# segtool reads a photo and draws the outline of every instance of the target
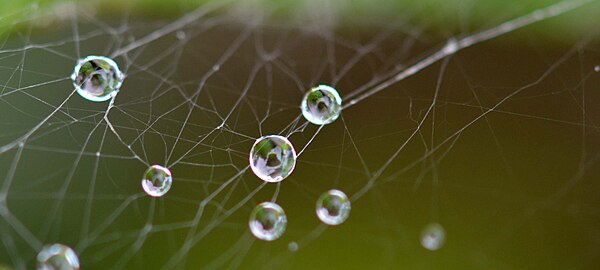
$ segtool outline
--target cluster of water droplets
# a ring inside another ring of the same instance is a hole
[[[268,135],[257,139],[250,151],[249,160],[251,169],[256,176],[264,181],[271,183],[277,183],[282,181],[290,175],[295,167],[297,156],[294,147],[287,137],[279,135]],[[332,123],[339,117],[341,110],[341,97],[335,88],[325,85],[320,85],[309,90],[305,95],[301,103],[301,112],[305,119],[311,123],[318,125],[324,125]],[[271,241],[280,237],[285,230],[287,219],[283,209],[278,205],[272,202],[263,202],[255,207],[250,216],[249,226],[252,233],[257,239]],[[318,218],[324,223],[330,225],[337,225],[342,223],[348,218],[350,210],[350,201],[344,193],[338,190],[330,190],[318,198],[316,211]],[[297,251],[298,243],[290,242],[289,247],[290,251]]]
[[[78,62],[71,77],[77,93],[87,100],[97,102],[106,101],[116,96],[123,82],[124,76],[116,62],[109,58],[102,56],[88,56]],[[249,161],[252,172],[263,181],[271,183],[278,183],[290,176],[296,165],[297,154],[294,147],[287,137],[279,135],[265,135],[256,140],[249,153]],[[301,113],[308,122],[317,125],[328,125],[340,117],[342,100],[336,89],[326,85],[318,85],[307,92],[304,96],[301,103]],[[282,207],[274,202],[263,202],[255,207],[251,213],[248,224],[251,232],[256,238],[267,241],[272,241],[281,237],[285,231],[287,224],[287,217]],[[348,219],[352,205],[346,194],[339,190],[333,189],[323,193],[316,201],[316,215],[325,225],[339,225]],[[46,247],[38,254],[38,269],[55,269],[72,270],[79,269],[79,259],[72,249],[61,244],[54,244]],[[163,197],[170,189],[173,181],[171,171],[160,165],[152,165],[144,172],[141,183],[144,191],[151,197]],[[422,234],[421,242],[424,247],[434,251],[443,245],[445,238],[445,232],[439,224],[431,224],[425,228]],[[299,248],[297,242],[290,242],[288,246],[290,251],[295,251]]]

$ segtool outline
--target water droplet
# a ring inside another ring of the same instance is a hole
[[[299,246],[297,242],[296,242],[293,241],[288,244],[288,250],[291,252],[296,252],[298,250]]]
[[[72,249],[67,246],[60,244],[54,244],[52,245],[46,246],[38,253],[37,258],[38,265],[37,268],[39,270],[78,270],[80,266],[79,265],[79,260],[76,254]]]
[[[448,55],[453,54],[458,50],[458,42],[456,39],[452,38],[450,39],[449,39],[445,46],[443,48],[443,52]]]
[[[160,197],[164,195],[168,192],[171,187],[172,183],[172,176],[170,170],[162,166],[158,165],[153,165],[146,170],[143,177],[142,182],[142,186],[145,192],[149,195],[155,197]]]
[[[177,31],[176,34],[176,38],[179,40],[184,40],[186,37],[187,36],[185,32],[180,30],[181,31]]]
[[[88,56],[80,61],[75,67],[71,77],[74,86],[79,94],[84,98],[91,101],[98,102],[109,100],[117,94],[123,81],[123,75],[118,66],[112,59],[101,56]]]
[[[290,175],[294,169],[296,161],[296,153],[294,148],[290,141],[285,137],[277,135],[268,135],[260,138],[255,142],[250,152],[249,160],[252,171],[262,180],[268,182],[280,182]]]
[[[425,248],[433,251],[441,248],[445,242],[445,230],[439,223],[433,223],[426,226],[422,232],[421,237],[421,245]]]
[[[267,241],[272,241],[278,239],[285,231],[287,223],[287,219],[283,209],[277,204],[270,202],[263,202],[255,207],[250,216],[249,225],[252,234],[259,239]]]
[[[322,222],[328,225],[338,225],[344,222],[349,216],[351,208],[351,203],[346,194],[341,191],[333,189],[328,191],[321,195],[317,201],[316,210],[317,215]]]
[[[302,101],[301,108],[303,116],[310,122],[317,125],[322,125],[331,123],[339,117],[341,110],[341,103],[342,101],[336,89],[326,85],[320,85],[313,88],[307,92]]]

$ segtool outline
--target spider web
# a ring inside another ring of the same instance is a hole
[[[74,248],[84,269],[261,268],[323,268],[332,263],[336,268],[534,268],[594,268],[600,252],[598,162],[597,91],[600,81],[595,68],[600,62],[597,28],[567,44],[549,45],[534,29],[566,15],[599,8],[593,1],[562,1],[516,17],[499,15],[478,28],[450,32],[442,37],[421,23],[402,18],[362,29],[335,28],[330,23],[280,24],[267,19],[269,13],[247,15],[251,6],[213,1],[172,21],[145,21],[130,15],[131,9],[109,16],[97,14],[91,5],[70,3],[40,12],[35,5],[20,11],[25,19],[0,18],[0,24],[8,26],[0,48],[0,171],[5,175],[0,186],[0,261],[12,269],[32,269],[36,255],[45,244],[62,243]],[[76,61],[88,55],[106,55],[116,60],[126,76],[120,93],[109,102],[91,103],[77,95],[69,78]],[[248,151],[257,138],[271,134],[288,135],[299,154],[295,173],[279,184],[265,184],[248,169]],[[310,125],[300,114],[299,105],[304,92],[321,83],[337,88],[343,100],[343,114],[335,123],[325,126]],[[263,201],[275,201],[285,209],[290,224],[282,238],[274,242],[256,241],[247,229],[247,217],[254,206]],[[349,194],[354,207],[347,222],[334,228],[318,223],[313,205],[320,194],[335,187]],[[150,198],[140,188],[141,174],[152,164],[163,164],[173,172],[173,187],[164,198]],[[448,235],[446,246],[432,254],[420,248],[419,231],[432,221],[444,225]],[[509,48],[516,40],[522,43],[516,50]]]

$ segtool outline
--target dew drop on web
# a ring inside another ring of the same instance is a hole
[[[326,85],[320,85],[309,90],[304,97],[301,104],[302,115],[310,122],[317,125],[323,125],[332,123],[339,117],[341,110],[341,105],[342,101],[336,89]]]
[[[318,198],[316,206],[316,213],[319,219],[324,223],[328,225],[338,225],[344,222],[349,216],[351,208],[351,203],[346,194],[341,191],[333,189],[335,190],[330,190],[324,193]]]
[[[143,177],[142,182],[142,186],[145,192],[149,195],[153,197],[160,197],[164,195],[168,192],[171,187],[172,183],[172,175],[169,169],[159,165],[153,165],[146,170]]]
[[[437,250],[442,247],[445,242],[446,233],[444,229],[439,223],[433,223],[426,226],[423,230],[421,236],[421,245],[425,248],[432,251]]]
[[[78,258],[76,254],[70,247],[60,244],[54,244],[43,247],[37,256],[37,270],[78,270],[80,267]]]
[[[283,209],[278,205],[272,202],[263,202],[255,207],[251,213],[249,220],[249,226],[252,234],[260,240],[271,241],[278,239],[285,231],[287,223],[287,218]]]
[[[81,59],[75,67],[71,77],[74,86],[77,92],[85,99],[96,102],[101,102],[109,100],[117,94],[122,84],[124,76],[116,63],[112,59],[102,56],[88,56],[83,59]]]
[[[260,138],[255,142],[250,152],[249,159],[251,168],[254,174],[264,181],[273,183],[280,182],[289,176],[293,172],[295,165],[297,156],[294,148],[290,141],[285,137],[277,135],[268,135]]]

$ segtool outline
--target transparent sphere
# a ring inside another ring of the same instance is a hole
[[[72,249],[67,246],[60,244],[55,244],[46,246],[38,253],[37,258],[37,270],[78,270],[80,267],[78,258],[76,254]]]
[[[351,203],[346,194],[341,191],[333,189],[335,190],[330,190],[321,195],[317,201],[316,209],[316,213],[319,219],[324,223],[328,225],[338,225],[344,222],[349,216],[351,208]]]
[[[145,192],[149,195],[155,197],[160,197],[164,195],[168,192],[171,187],[172,183],[172,176],[170,170],[162,166],[158,165],[153,165],[146,170],[143,177],[142,182],[142,186]]]
[[[294,241],[288,244],[288,249],[290,252],[294,252],[298,251],[299,247],[298,243]]]
[[[263,202],[255,207],[250,216],[249,221],[249,226],[252,233],[256,238],[267,241],[272,241],[278,239],[285,231],[287,223],[287,219],[284,210],[277,204],[270,202]]]
[[[123,81],[123,75],[118,66],[112,59],[101,56],[88,56],[80,61],[75,67],[71,78],[76,91],[85,99],[96,102],[100,102],[108,100],[115,96],[119,90]]]
[[[255,142],[250,152],[249,159],[251,168],[255,175],[264,181],[269,182],[280,182],[291,174],[294,169],[296,161],[296,153],[294,148],[290,141],[285,137],[277,135],[268,135],[260,138]]]
[[[433,223],[426,226],[422,232],[421,237],[421,245],[425,248],[432,251],[441,248],[445,242],[445,231],[441,224]]]
[[[317,125],[322,125],[331,123],[339,117],[341,110],[341,105],[342,101],[336,89],[326,85],[320,85],[313,88],[307,92],[302,101],[301,106],[301,110],[304,117],[310,122]]]

